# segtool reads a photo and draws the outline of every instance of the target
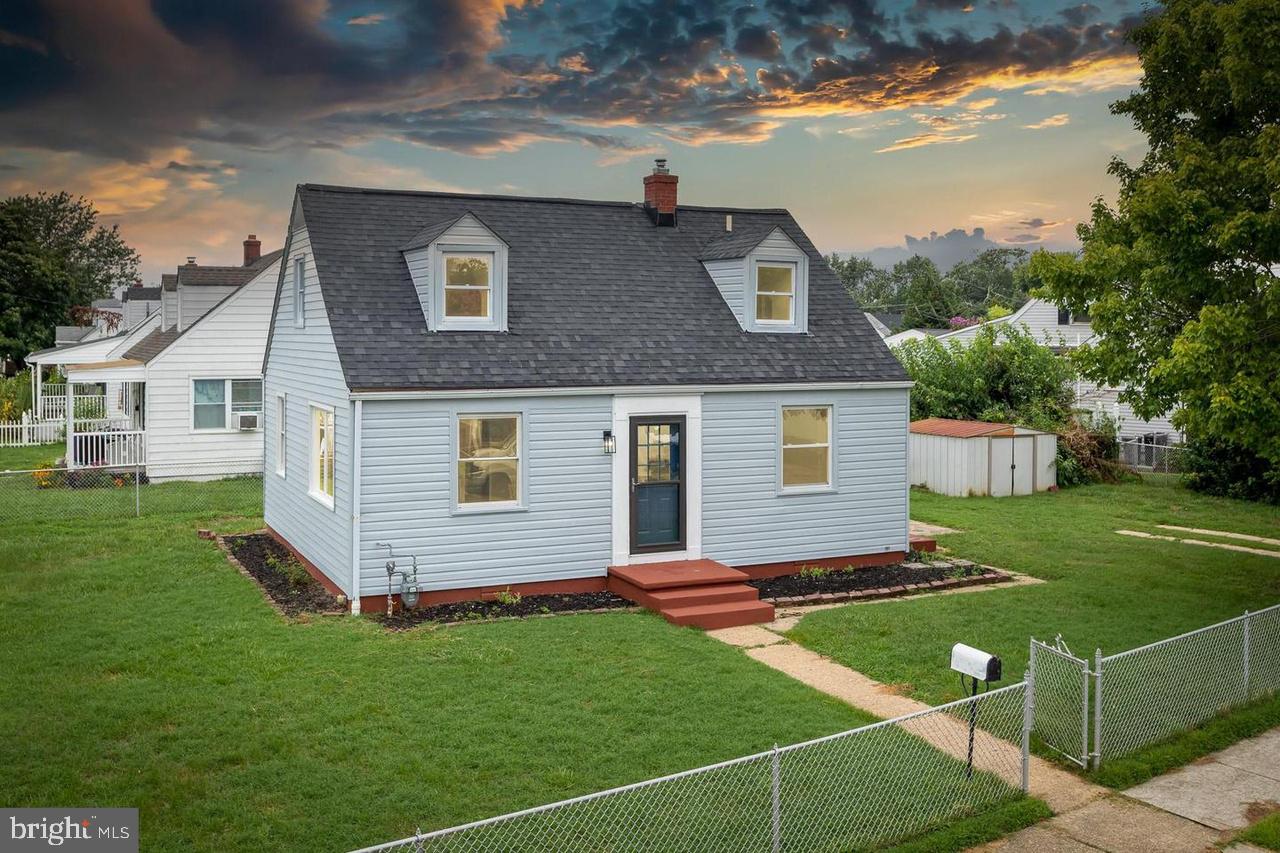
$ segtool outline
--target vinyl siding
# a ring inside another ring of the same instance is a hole
[[[755,392],[706,394],[703,398],[703,554],[733,566],[902,550],[907,546],[907,448],[908,392],[901,388],[828,392]],[[836,418],[833,433],[836,488],[833,492],[779,495],[776,472],[779,460],[778,407],[784,405],[831,405]]]
[[[162,329],[166,330],[174,327],[178,321],[178,294],[176,290],[163,290],[161,299],[162,307]]]
[[[193,325],[211,309],[225,298],[236,291],[236,287],[209,286],[179,287],[179,323],[183,330]],[[274,295],[274,279],[271,293]],[[278,265],[272,268],[278,270]]]
[[[746,280],[744,259],[703,261],[703,265],[715,284],[725,302],[733,312],[740,325],[746,328],[746,320],[744,316]]]
[[[409,565],[408,554],[418,557],[419,579],[427,590],[604,576],[611,554],[611,457],[601,451],[601,433],[612,426],[612,399],[605,395],[489,400],[365,401],[363,408],[362,441],[360,555],[362,595],[385,594],[387,550],[374,543],[390,543],[401,567]],[[525,480],[526,509],[493,513],[460,513],[455,511],[452,429],[455,415],[487,412],[520,412],[524,429],[521,472]]]
[[[351,558],[353,417],[344,376],[339,363],[321,293],[321,286],[305,227],[294,230],[284,262],[286,271],[280,292],[264,386],[265,521],[346,592],[351,594]],[[309,495],[311,423],[310,404],[314,402],[334,408],[336,440],[334,508],[328,508]],[[292,260],[300,256],[305,257],[305,328],[295,328],[293,311]],[[286,476],[276,474],[276,393],[286,393]]]
[[[146,408],[148,475],[154,479],[218,476],[223,474],[261,471],[263,455],[263,432],[235,430],[230,423],[225,431],[193,431],[192,426],[192,381],[197,378],[228,379],[255,379],[261,376],[262,361],[279,264],[269,267],[188,330],[147,366]]]

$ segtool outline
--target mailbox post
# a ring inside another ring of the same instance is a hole
[[[951,668],[960,674],[962,688],[973,697],[978,696],[980,684],[989,685],[1002,679],[1002,663],[999,657],[962,643],[956,643],[953,647],[951,657]],[[977,701],[971,701],[969,709],[969,724],[966,769],[966,779],[972,779],[973,771],[973,756],[977,717]],[[972,686],[971,693],[965,678],[971,679]]]

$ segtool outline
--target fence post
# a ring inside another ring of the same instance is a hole
[[[1097,770],[1100,765],[1102,754],[1102,723],[1103,703],[1102,699],[1103,677],[1103,657],[1101,648],[1097,648],[1095,654],[1094,687],[1094,747],[1091,759],[1092,769]]]
[[[1030,742],[1032,729],[1034,724],[1034,717],[1036,682],[1035,662],[1036,652],[1035,645],[1033,640],[1031,648],[1029,667],[1025,679],[1024,702],[1021,738],[1021,788],[1024,793],[1029,793]]]
[[[140,466],[135,462],[135,517],[140,517]]]
[[[1251,697],[1251,675],[1250,668],[1251,646],[1251,634],[1250,630],[1251,616],[1247,609],[1244,614],[1243,627],[1243,674],[1244,700],[1247,704]]]
[[[780,783],[781,779],[780,762],[780,754],[776,743],[774,744],[771,760],[771,850],[775,853],[781,853],[781,800]]]

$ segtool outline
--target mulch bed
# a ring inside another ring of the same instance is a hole
[[[220,537],[219,539],[238,568],[257,582],[277,611],[291,618],[304,614],[330,614],[346,612],[346,607],[303,569],[289,551],[268,535],[261,533]],[[287,573],[284,568],[291,567]]]
[[[990,567],[978,565],[966,560],[931,560],[906,562],[889,566],[834,570],[818,574],[805,572],[773,578],[747,581],[760,591],[760,598],[783,606],[896,597],[924,592],[1009,581],[1011,576]]]
[[[519,601],[507,604],[495,600],[469,601],[420,607],[408,610],[399,610],[392,615],[368,613],[371,618],[394,630],[410,628],[424,623],[453,624],[516,617],[529,617],[568,613],[597,612],[634,607],[634,603],[609,592],[604,591],[574,594],[532,595],[521,597]]]

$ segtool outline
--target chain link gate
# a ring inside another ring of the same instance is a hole
[[[1090,672],[1088,662],[1071,654],[1059,636],[1052,645],[1034,639],[1030,641],[1029,682],[1034,685],[1034,733],[1047,746],[1081,767],[1087,766],[1089,759],[1088,709]]]

